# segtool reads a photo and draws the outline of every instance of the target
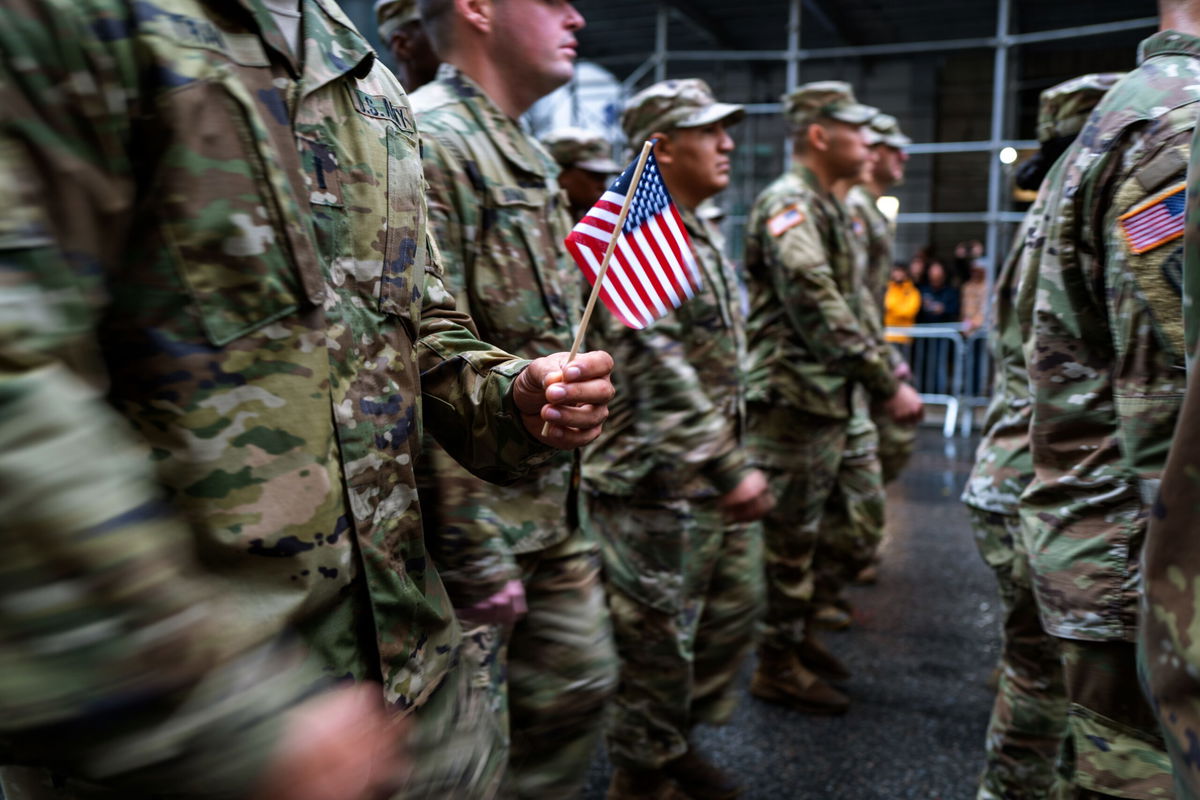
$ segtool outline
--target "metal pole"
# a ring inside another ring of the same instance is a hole
[[[787,34],[786,75],[785,92],[789,93],[799,85],[800,45],[802,0],[790,0]],[[790,131],[783,146],[783,168],[785,172],[790,169],[792,151]]]
[[[659,3],[657,9],[655,39],[655,82],[666,80],[669,12],[665,4]]]
[[[989,300],[985,307],[985,324],[990,323],[992,287],[994,278],[1000,264],[1000,209],[1005,180],[999,156],[1006,124],[1006,89],[1008,84],[1009,50],[1011,43],[1009,36],[1011,15],[1010,0],[998,0],[996,45],[994,65],[991,130],[990,140],[991,148],[988,172],[988,218],[985,251],[991,263],[986,276],[986,296]]]

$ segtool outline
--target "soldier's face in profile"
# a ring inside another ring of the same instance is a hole
[[[862,127],[836,120],[828,122],[826,129],[829,133],[826,154],[829,165],[837,178],[848,179],[858,177],[870,157],[870,149],[866,144],[862,135]]]
[[[491,40],[498,63],[505,63],[542,94],[547,94],[570,80],[573,75],[578,45],[574,33],[584,27],[585,20],[568,0],[496,0],[493,34]]]
[[[559,177],[559,184],[567,193],[571,208],[586,210],[596,203],[603,194],[609,183],[612,176],[605,173],[592,171],[575,166],[564,168]]]
[[[880,144],[873,148],[876,154],[873,169],[873,177],[875,182],[882,186],[893,186],[903,182],[905,167],[908,156],[903,150],[888,145]]]
[[[678,129],[669,134],[656,151],[656,157],[669,190],[679,201],[691,207],[726,188],[730,180],[730,155],[736,146],[722,121],[699,127]]]

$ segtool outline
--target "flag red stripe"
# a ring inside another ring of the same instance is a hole
[[[670,210],[682,241],[677,242],[677,249],[682,249],[681,262],[688,268],[693,289],[697,291],[700,287],[699,277],[696,265],[691,262],[693,250],[689,235],[675,205],[671,203]]]
[[[677,280],[674,269],[668,264],[667,260],[650,228],[658,225],[658,218],[650,218],[642,227],[644,237],[656,260],[662,269],[673,289],[677,302],[671,301],[669,294],[664,291],[661,295],[665,304],[674,308],[687,298],[687,294]],[[664,238],[669,241],[671,237],[667,234]]]
[[[631,314],[639,315],[637,304],[633,301],[619,282],[612,277],[611,266],[601,288],[601,296],[605,301],[605,305],[626,324],[625,315],[611,298],[605,298],[605,293],[614,293],[619,297]],[[589,242],[600,242],[593,237],[586,237],[574,232],[568,239],[568,243],[572,244],[578,247],[588,247],[595,255],[597,262],[602,262],[604,252],[608,244],[601,247],[593,246]],[[580,257],[575,257],[576,262],[584,269],[590,285],[594,285],[596,275],[590,264]],[[644,323],[637,325],[630,325],[630,327],[645,327]]]
[[[661,314],[647,287],[653,288],[656,294],[661,294],[661,289],[652,283],[648,284],[647,277],[652,281],[652,276],[643,275],[640,264],[627,259],[624,248],[618,245],[613,257],[618,260],[633,284],[638,294],[642,299],[645,306],[653,318],[660,318]],[[622,236],[622,241],[626,240]]]

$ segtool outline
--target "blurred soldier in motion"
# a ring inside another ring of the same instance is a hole
[[[558,183],[567,194],[572,222],[581,220],[601,196],[615,175],[621,171],[621,166],[611,159],[612,146],[602,135],[578,128],[562,128],[550,132],[540,140],[560,168]]]
[[[869,290],[882,316],[883,299],[894,258],[895,223],[878,208],[878,199],[903,182],[908,155],[905,149],[913,142],[902,131],[895,117],[881,112],[863,130],[865,140],[873,154],[863,181],[850,189],[846,202],[851,219],[861,219],[868,261],[867,278]],[[896,424],[877,404],[872,407],[871,417],[876,426],[879,443],[878,450],[884,485],[894,481],[914,452],[917,430],[915,426]],[[905,382],[911,380],[911,370],[897,348],[893,347],[892,363],[897,377]]]
[[[860,130],[878,111],[857,103],[847,83],[821,82],[802,86],[782,100],[793,131],[794,168],[771,184],[755,201],[748,228],[745,266],[750,288],[748,430],[755,461],[767,470],[778,505],[764,520],[768,604],[765,629],[751,691],[758,697],[812,713],[844,713],[848,699],[825,681],[847,678],[847,669],[812,636],[814,554],[827,517],[868,526],[882,518],[882,488],[877,459],[849,459],[853,387],[860,385],[897,421],[911,423],[921,417],[922,405],[914,390],[897,379],[886,351],[862,322],[861,293],[854,284],[855,270],[846,210],[831,192],[836,181],[856,178],[869,155]]]
[[[986,740],[987,757],[978,795],[979,800],[1002,800],[1025,792],[1046,797],[1054,780],[1056,762],[1066,728],[1066,702],[1058,640],[1043,629],[1036,604],[1027,547],[1018,515],[1019,498],[1034,475],[1029,440],[1030,396],[1020,328],[1015,307],[1018,278],[1024,273],[1024,260],[1036,257],[1045,240],[1032,240],[1029,234],[1052,198],[1041,192],[1027,214],[1001,272],[996,278],[989,346],[995,370],[992,400],[985,419],[983,436],[961,500],[968,506],[981,556],[995,572],[1004,609],[1003,638],[998,689]],[[1094,107],[1121,75],[1085,75],[1042,92],[1038,120],[1039,152],[1018,169],[1017,185],[1036,192],[1057,160],[1082,129]]]
[[[285,670],[250,649],[274,641],[289,625],[307,646],[313,674],[382,683],[382,699],[395,715],[414,714],[412,797],[485,796],[493,790],[475,778],[494,743],[460,663],[460,631],[439,578],[426,559],[412,466],[423,424],[480,476],[516,480],[551,455],[550,447],[577,447],[596,437],[612,391],[606,354],[585,354],[561,374],[562,355],[529,364],[480,341],[441,284],[440,256],[428,230],[417,142],[409,102],[392,76],[332,0],[265,8],[259,3],[9,0],[0,7],[0,165],[14,200],[0,209],[0,461],[5,649],[0,682],[9,762],[45,763],[23,749],[45,732],[53,766],[111,787],[110,796],[237,797],[254,769],[261,769],[271,733],[256,711],[267,700],[282,708],[315,681],[291,688]],[[331,731],[313,731],[317,751],[331,735],[347,737],[327,753],[312,751],[314,769],[364,744],[353,726],[371,723],[368,706],[327,709]],[[208,619],[166,555],[195,552],[229,611]],[[8,797],[39,796],[48,780],[62,781],[34,771],[5,772]],[[354,796],[371,783],[346,777],[327,796]],[[75,752],[52,738],[49,725],[86,739]],[[279,675],[278,699],[253,697]],[[97,796],[68,782],[55,796]],[[252,671],[203,677],[224,663]],[[200,624],[220,626],[219,641]]]
[[[608,798],[666,798],[677,788],[691,798],[733,798],[741,791],[737,780],[714,766],[696,750],[690,733],[697,724],[723,724],[736,704],[731,684],[751,644],[762,605],[760,526],[748,524],[761,517],[772,503],[764,474],[749,465],[743,445],[745,324],[734,266],[723,256],[721,242],[694,212],[701,202],[728,186],[732,140],[726,128],[745,116],[741,106],[718,103],[703,80],[661,81],[631,98],[622,116],[622,126],[634,147],[655,136],[658,168],[690,238],[703,288],[683,305],[643,331],[627,328],[609,314],[597,319],[595,339],[619,355],[618,391],[608,432],[587,453],[586,481],[592,518],[604,548],[605,574],[621,666],[621,680],[608,731],[609,756],[616,767]]]
[[[569,349],[582,306],[580,273],[562,244],[572,224],[556,179],[559,168],[541,145],[522,130],[518,119],[534,102],[570,79],[574,71],[575,37],[585,22],[570,3],[529,0],[483,3],[472,0],[421,0],[426,29],[444,60],[436,80],[412,96],[422,140],[432,227],[442,247],[446,283],[464,311],[470,311],[482,338],[528,358]],[[568,798],[578,795],[602,730],[604,705],[616,686],[616,661],[600,575],[600,554],[581,507],[578,458],[564,453],[524,480],[502,488],[484,482],[463,468],[450,452],[432,445],[426,452],[429,487],[423,494],[428,542],[461,616],[484,626],[472,633],[487,655],[494,706],[508,717],[512,748],[508,784],[515,797]]]
[[[1021,498],[1020,513],[1043,626],[1061,641],[1068,700],[1068,734],[1062,766],[1063,796],[1145,798],[1171,795],[1171,767],[1150,704],[1129,689],[1137,679],[1135,653],[1142,545],[1183,396],[1184,344],[1180,284],[1186,163],[1200,97],[1200,43],[1196,0],[1163,0],[1161,32],[1141,42],[1136,69],[1110,89],[1044,185],[1045,210],[1033,219],[1027,241],[1045,245],[1029,252],[1019,283],[1018,309],[1032,396],[1030,441],[1035,476]]]
[[[378,35],[396,61],[396,74],[403,88],[410,93],[434,80],[440,61],[426,33],[419,13],[418,0],[377,0],[374,7],[378,24]]]

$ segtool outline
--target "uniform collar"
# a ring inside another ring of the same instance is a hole
[[[1166,55],[1182,55],[1200,57],[1200,38],[1176,30],[1169,30],[1156,33],[1141,42],[1138,49],[1138,65],[1149,58]]]
[[[440,65],[436,79],[447,88],[450,94],[461,102],[470,111],[477,123],[508,161],[525,172],[545,177],[547,172],[546,165],[533,149],[527,136],[518,123],[503,112],[473,80],[452,64],[444,62]]]
[[[376,54],[335,2],[331,0],[303,0],[302,46],[304,50],[303,71],[303,94],[308,95],[328,84],[349,74],[357,78],[365,78],[374,65]]]

